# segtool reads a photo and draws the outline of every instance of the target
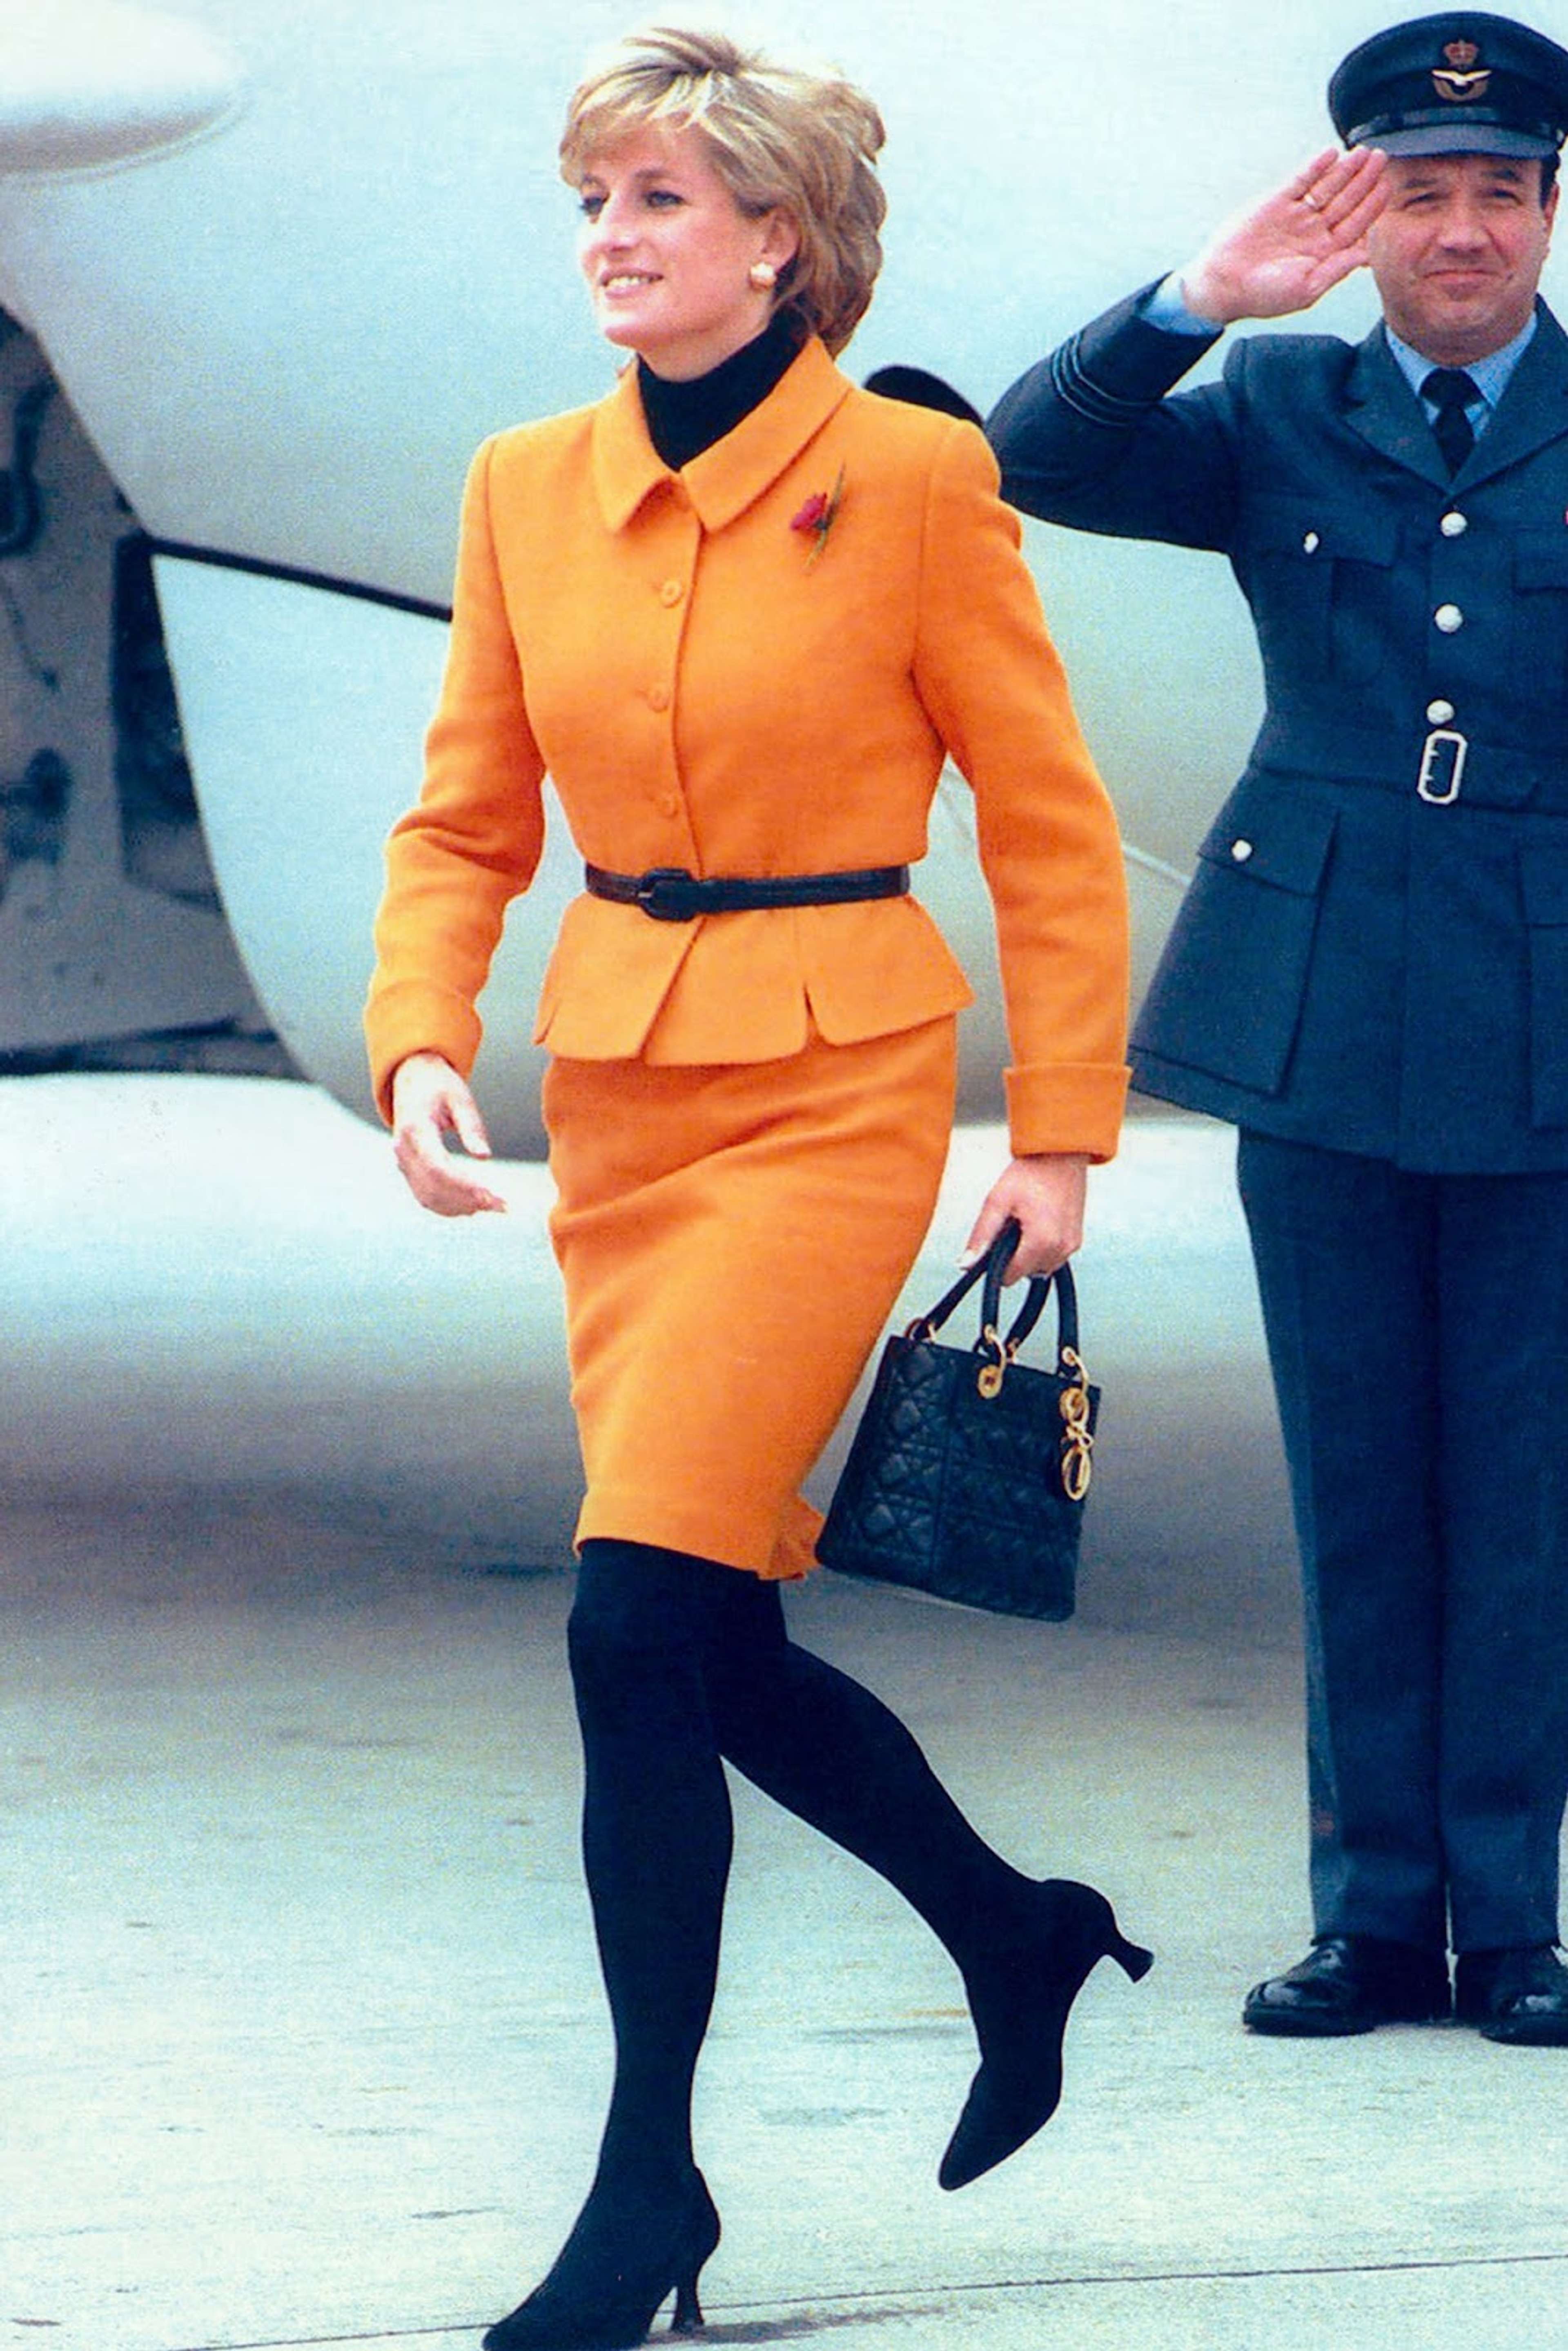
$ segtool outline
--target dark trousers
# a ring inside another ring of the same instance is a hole
[[[1238,1158],[1290,1471],[1305,1599],[1312,1896],[1317,1934],[1370,1934],[1460,1951],[1556,1939],[1560,1829],[1568,1783],[1568,1173],[1467,1176],[1431,1176],[1243,1131]]]

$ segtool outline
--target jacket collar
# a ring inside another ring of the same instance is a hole
[[[1449,478],[1422,407],[1389,349],[1381,323],[1356,350],[1345,386],[1350,426],[1380,453],[1444,488],[1462,489],[1510,467],[1568,431],[1568,338],[1544,302],[1537,302],[1537,330],[1519,361],[1494,415],[1456,477]]]
[[[777,387],[728,434],[690,463],[679,475],[703,527],[711,531],[727,526],[767,491],[839,407],[852,387],[815,338],[805,345]],[[612,394],[593,412],[592,463],[595,487],[606,528],[615,533],[625,528],[657,486],[676,479],[655,453],[646,429],[633,367],[627,367]]]
[[[1491,420],[1457,478],[1462,487],[1507,469],[1568,431],[1568,337],[1545,304],[1537,301],[1537,330],[1519,361]]]
[[[1390,350],[1381,321],[1355,350],[1346,384],[1348,419],[1353,430],[1381,454],[1418,475],[1446,487],[1450,478],[1423,408]]]

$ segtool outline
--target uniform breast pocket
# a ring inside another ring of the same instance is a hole
[[[1317,924],[1317,913],[1337,820],[1331,807],[1294,797],[1294,788],[1275,777],[1263,785],[1243,783],[1200,848],[1197,867],[1139,1018],[1134,1043],[1143,1050],[1265,1095],[1276,1095],[1283,1086],[1301,1019]]]
[[[1528,944],[1531,1097],[1531,1124],[1537,1128],[1568,1127],[1568,840],[1557,844],[1527,846],[1521,856],[1521,880]]]
[[[1245,534],[1237,557],[1238,571],[1252,609],[1265,666],[1270,674],[1292,682],[1365,683],[1377,676],[1386,659],[1391,573],[1399,544],[1396,521],[1374,507],[1359,513],[1310,498],[1270,496],[1249,501]]]
[[[1552,535],[1521,533],[1514,551],[1512,614],[1514,685],[1538,710],[1544,697],[1561,706],[1568,698],[1568,528]]]

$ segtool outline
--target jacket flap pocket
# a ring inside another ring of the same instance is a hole
[[[1520,862],[1522,897],[1527,923],[1532,927],[1568,925],[1568,855],[1562,851],[1554,851],[1522,849]]]
[[[1568,527],[1553,534],[1522,533],[1515,545],[1513,564],[1515,586],[1521,590],[1568,590]]]
[[[1335,810],[1320,802],[1294,800],[1277,793],[1249,810],[1239,799],[1224,810],[1200,846],[1199,856],[1207,862],[1251,881],[1303,896],[1316,895],[1321,884],[1337,820]]]
[[[1376,509],[1347,509],[1329,499],[1262,496],[1249,502],[1246,543],[1257,551],[1272,553],[1295,552],[1306,560],[1323,561],[1340,558],[1385,566],[1393,564],[1397,550],[1398,530],[1396,517]]]

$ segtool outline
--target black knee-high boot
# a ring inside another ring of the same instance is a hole
[[[1095,1889],[1065,1880],[1030,1881],[988,1846],[950,1798],[907,1728],[869,1690],[788,1639],[776,1587],[739,1578],[725,1592],[727,1636],[708,1649],[707,1699],[721,1752],[764,1792],[876,1870],[906,1898],[943,1941],[963,1974],[980,2053],[981,2064],[938,2173],[943,2187],[960,2188],[1012,2153],[1049,2119],[1061,2096],[1062,2038],[1071,2005],[1096,1961],[1110,1955],[1135,1980],[1148,1970],[1151,1956],[1121,1936],[1108,1903]]]
[[[642,2342],[664,2297],[674,2289],[678,2327],[700,2322],[696,2277],[718,2241],[719,2220],[693,2156],[689,2118],[693,2079],[712,2005],[732,1836],[728,1796],[706,1698],[704,1576],[729,1573],[639,1545],[586,1542],[568,1641],[584,1753],[583,1855],[615,2044],[615,2080],[592,2189],[561,2253],[540,2286],[486,2335],[486,2351],[601,2351]]]

